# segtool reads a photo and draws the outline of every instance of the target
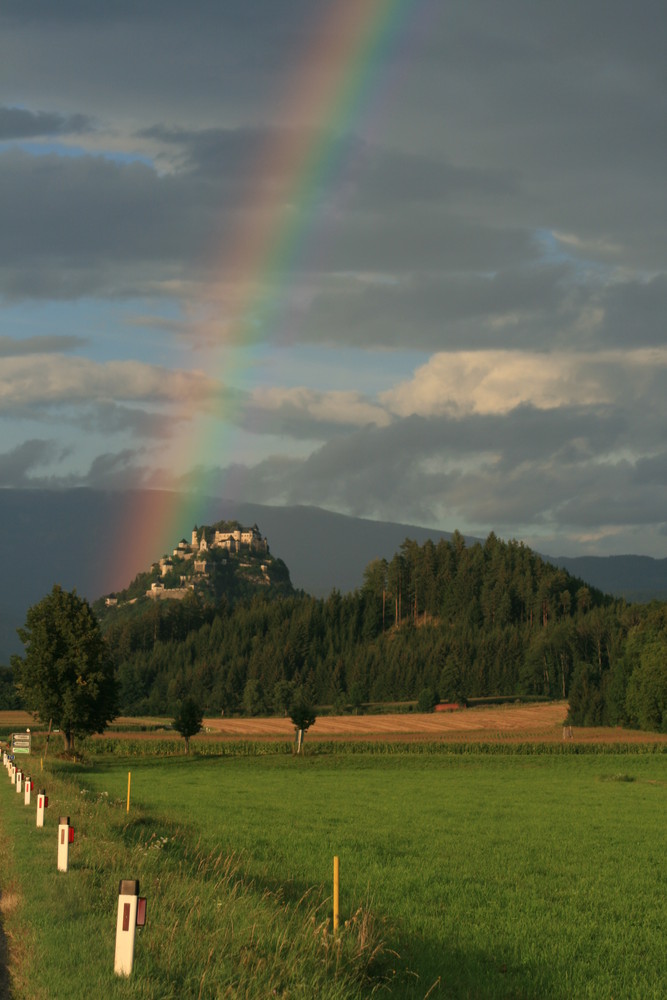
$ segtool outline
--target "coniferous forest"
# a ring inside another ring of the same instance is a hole
[[[125,615],[119,608],[101,616],[115,662],[120,688],[120,710],[126,714],[163,714],[173,712],[183,696],[193,696],[208,714],[260,714],[284,712],[296,689],[302,689],[315,704],[343,711],[374,703],[420,700],[420,704],[498,696],[569,698],[571,722],[582,725],[624,725],[667,732],[667,604],[630,605],[607,596],[541,559],[522,543],[501,541],[491,534],[485,542],[468,546],[457,532],[451,540],[421,545],[406,539],[391,561],[377,560],[367,565],[362,587],[346,596],[334,591],[324,600],[292,591],[285,566],[280,587],[212,596],[195,592],[181,601],[148,601]]]

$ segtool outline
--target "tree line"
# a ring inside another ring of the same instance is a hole
[[[494,696],[535,696],[569,699],[572,724],[633,726],[667,731],[667,604],[631,605],[611,598],[542,559],[520,542],[502,542],[493,535],[469,547],[457,532],[451,540],[419,544],[407,539],[391,560],[375,560],[366,568],[361,588],[344,595],[334,590],[325,600],[298,593],[271,595],[259,589],[252,596],[211,602],[195,594],[179,602],[150,602],[144,610],[136,605],[103,621],[106,654],[112,666],[118,710],[124,714],[171,714],[189,696],[208,714],[258,714],[287,712],[298,694],[309,703],[348,711],[372,702],[418,701],[422,704]],[[17,658],[14,669],[20,682],[21,658]]]

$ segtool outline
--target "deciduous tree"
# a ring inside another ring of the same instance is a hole
[[[112,661],[98,623],[87,601],[77,595],[76,591],[68,592],[56,584],[50,593],[27,611],[25,627],[17,630],[25,649],[25,657],[14,656],[12,661],[17,689],[26,708],[36,714],[42,723],[51,723],[62,732],[66,752],[73,750],[75,737],[103,731],[116,714],[117,694]]]
[[[185,744],[185,752],[189,754],[189,746],[190,738],[200,732],[203,724],[203,711],[197,702],[192,697],[186,697],[182,702],[176,715],[173,721],[174,728],[184,738]]]
[[[301,751],[302,747],[304,734],[316,720],[315,708],[307,696],[304,691],[298,691],[289,710],[290,717],[295,729],[297,737],[297,753]]]

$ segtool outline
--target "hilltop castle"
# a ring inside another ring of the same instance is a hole
[[[224,531],[215,528],[212,538],[210,533],[213,529],[195,527],[192,532],[192,538],[190,548],[192,552],[204,552],[211,548],[222,548],[232,552],[239,552],[243,546],[254,552],[268,552],[268,544],[255,525],[251,529],[239,527]],[[173,554],[181,554],[176,549]]]
[[[157,565],[163,578],[175,570],[179,560],[187,561],[192,560],[194,573],[180,576],[180,587],[166,586],[161,580],[153,582],[145,595],[154,599],[182,599],[195,588],[195,584],[209,576],[212,570],[212,564],[207,558],[207,554],[210,550],[221,549],[235,555],[245,550],[254,554],[268,554],[269,550],[267,539],[261,535],[256,525],[251,528],[245,528],[234,522],[227,524],[220,522],[220,527],[193,527],[190,544],[183,538],[173,551],[172,556],[164,556]],[[260,568],[260,582],[269,583],[266,565],[262,564]]]

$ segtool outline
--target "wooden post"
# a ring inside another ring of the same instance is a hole
[[[339,857],[334,855],[333,864],[333,930],[336,934],[339,924]]]
[[[126,810],[129,814],[130,806],[130,798],[131,776],[131,771],[128,771],[128,775],[127,798],[127,808]]]

